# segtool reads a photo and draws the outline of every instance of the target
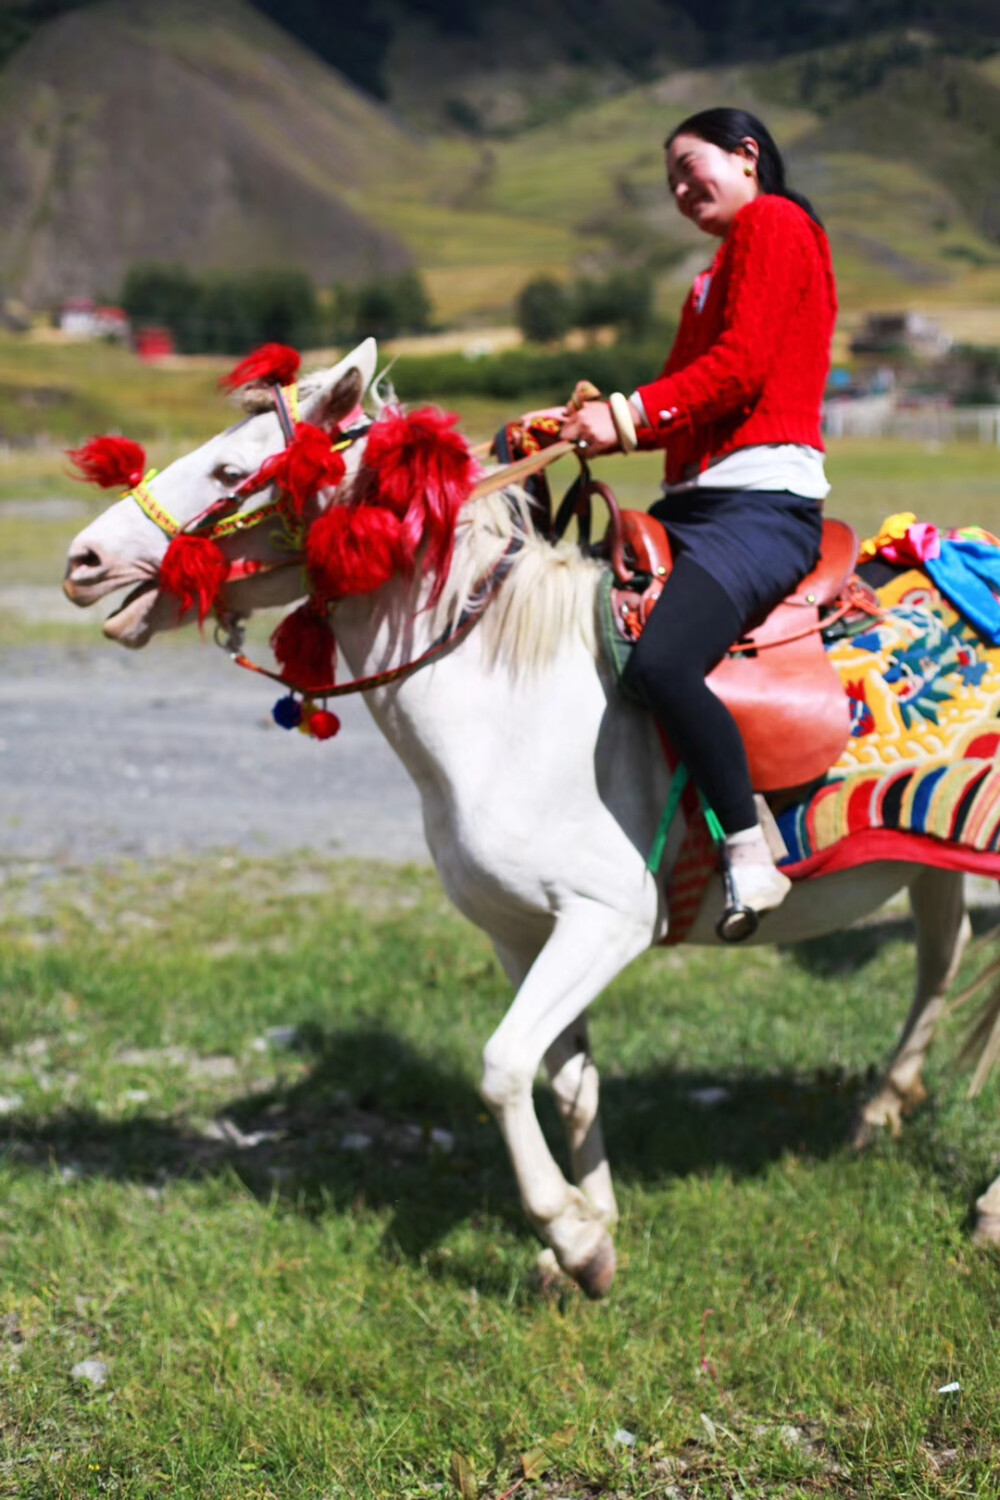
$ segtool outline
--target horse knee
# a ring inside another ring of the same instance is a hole
[[[487,1106],[496,1113],[516,1104],[531,1093],[533,1076],[491,1042],[487,1044],[483,1054],[483,1071],[480,1087],[480,1094]]]

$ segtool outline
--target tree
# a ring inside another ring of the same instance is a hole
[[[518,298],[516,310],[516,320],[523,337],[529,342],[548,343],[564,336],[572,324],[570,301],[563,287],[552,278],[537,278],[524,286]]]
[[[181,267],[151,264],[134,267],[127,273],[121,295],[121,302],[134,324],[163,324],[172,331],[179,347],[185,352],[241,353],[258,343],[276,342],[294,345],[317,340],[319,317],[317,296],[310,280],[303,272],[281,269],[236,274],[216,272],[199,277]]]
[[[150,263],[133,266],[126,275],[120,297],[121,304],[134,325],[161,324],[170,328],[181,348],[188,352],[198,352],[202,345],[200,340],[202,285],[193,275],[182,267]]]
[[[653,279],[643,271],[614,273],[604,281],[583,279],[576,283],[573,296],[572,321],[576,327],[591,329],[604,326],[615,326],[630,337],[637,338],[648,332],[653,312]]]
[[[360,338],[368,336],[385,339],[408,333],[419,333],[427,330],[430,325],[432,305],[422,280],[415,271],[372,279],[351,290],[341,290],[338,300],[340,317],[349,336]]]

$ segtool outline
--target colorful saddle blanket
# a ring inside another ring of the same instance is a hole
[[[1000,879],[1000,646],[992,646],[953,608],[923,570],[907,569],[877,589],[883,615],[857,633],[827,642],[828,655],[841,677],[851,702],[852,725],[850,742],[822,779],[789,801],[774,800],[778,826],[789,852],[780,865],[794,881],[875,861],[911,861]],[[693,793],[681,804],[686,820],[685,836],[669,880],[670,944],[683,941],[697,914],[716,863],[714,847]]]
[[[789,852],[783,868],[795,879],[876,859],[913,859],[1000,877],[1000,647],[989,645],[956,611],[922,570],[902,572],[877,591],[885,615],[854,636],[829,644],[828,653],[851,699],[852,735],[843,753],[819,784],[778,814],[778,824]]]

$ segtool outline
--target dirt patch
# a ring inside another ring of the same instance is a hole
[[[337,706],[344,727],[336,741],[321,743],[276,728],[269,716],[275,690],[233,667],[213,648],[172,644],[133,655],[112,646],[28,646],[3,653],[0,680],[0,865],[78,865],[124,858],[148,859],[221,848],[262,855],[298,849],[399,861],[428,859],[416,791],[360,701],[350,699]]]

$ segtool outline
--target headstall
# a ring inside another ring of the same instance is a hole
[[[219,498],[188,522],[181,522],[154,498],[149,485],[158,471],[147,468],[144,449],[127,439],[102,436],[69,453],[81,476],[106,488],[121,487],[168,539],[157,586],[177,599],[182,613],[196,608],[202,623],[211,613],[216,620],[215,639],[237,664],[289,689],[272,710],[276,724],[325,740],[336,734],[341,725],[324,700],[397,682],[424,666],[471,629],[509,570],[522,541],[515,537],[500,560],[480,582],[463,611],[420,656],[391,669],[338,684],[335,677],[335,642],[328,615],[341,597],[375,589],[397,572],[423,566],[436,572],[431,602],[442,586],[459,508],[473,495],[477,470],[468,446],[453,429],[456,419],[429,408],[405,416],[394,410],[375,423],[366,420],[331,434],[302,421],[297,384],[300,355],[284,345],[266,345],[249,356],[220,383],[230,391],[252,384],[269,390],[285,445],[231,493]],[[304,564],[312,587],[307,601],[283,619],[270,640],[281,671],[261,667],[244,653],[244,618],[223,608],[220,595],[228,583]],[[346,474],[342,454],[362,437],[368,437],[373,466],[360,502],[329,506],[310,523],[305,508],[321,490],[335,488]],[[275,519],[281,521],[289,561],[226,560],[217,542]],[[248,497],[270,486],[277,496],[252,510],[241,509]],[[372,541],[372,561],[364,560],[366,539]],[[423,484],[431,499],[418,495]]]

